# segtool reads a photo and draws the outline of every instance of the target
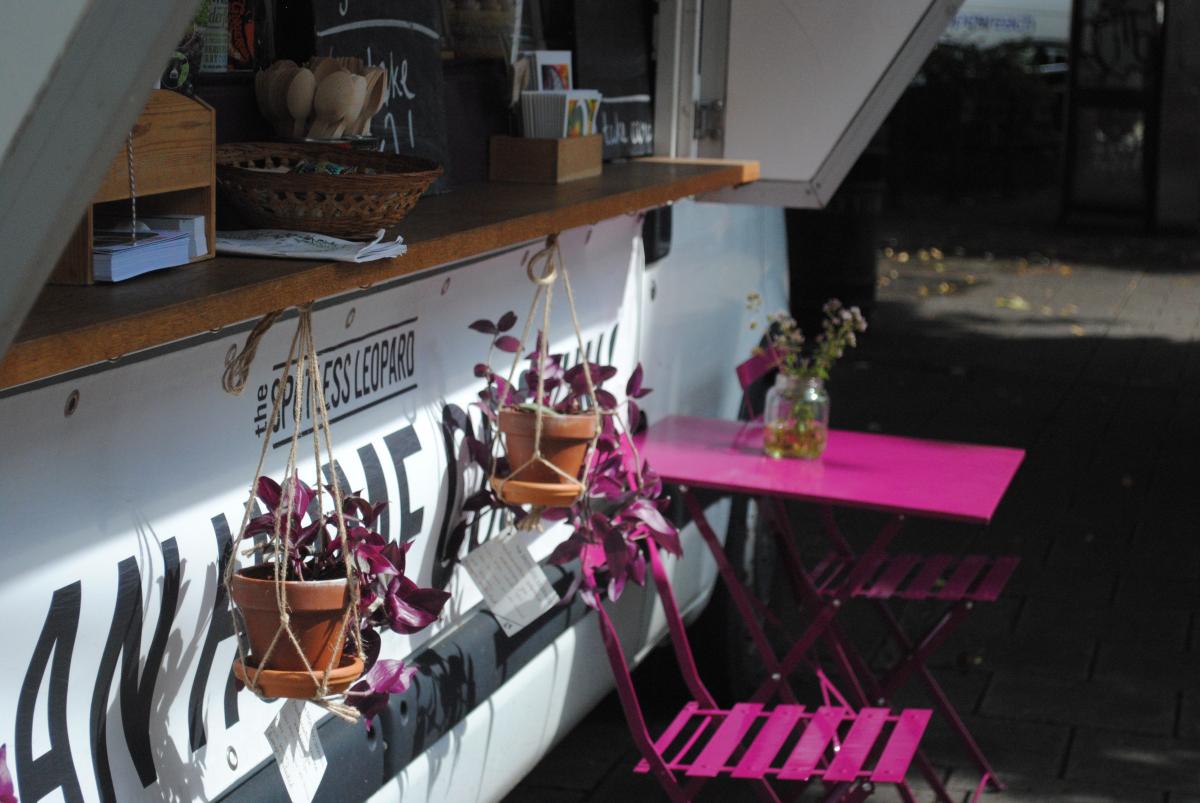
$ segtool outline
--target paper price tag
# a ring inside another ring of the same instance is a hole
[[[264,732],[270,744],[290,800],[294,803],[309,803],[313,800],[328,763],[316,729],[317,720],[316,707],[308,705],[305,700],[289,700],[283,705],[278,714]]]
[[[471,551],[463,560],[463,564],[483,595],[486,603],[506,634],[511,636],[524,628],[557,604],[558,596],[543,571],[520,540],[506,532]]]

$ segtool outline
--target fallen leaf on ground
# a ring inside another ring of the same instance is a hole
[[[1078,337],[1084,336],[1086,334],[1085,329],[1081,326],[1076,324],[1069,327],[1071,334]]]
[[[1006,308],[1018,311],[1027,311],[1032,308],[1031,304],[1021,296],[1017,295],[1011,295],[1009,296],[1000,296],[996,298],[995,303],[996,307],[1001,308]]]
[[[918,295],[921,297],[927,297],[929,294],[929,287],[923,285],[918,288]]]
[[[943,253],[939,248],[933,247],[930,250],[930,254],[932,258],[940,260],[944,257]]]

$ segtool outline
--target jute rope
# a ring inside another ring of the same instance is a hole
[[[279,643],[285,639],[294,647],[314,685],[311,701],[348,721],[358,720],[357,709],[329,697],[328,676],[340,663],[341,651],[334,651],[327,665],[319,673],[311,666],[291,628],[285,583],[292,546],[291,529],[296,502],[296,470],[301,421],[307,399],[309,406],[315,408],[313,440],[317,499],[322,534],[325,522],[321,494],[322,448],[333,467],[333,455],[328,412],[321,386],[319,360],[312,331],[311,304],[300,308],[297,327],[279,376],[279,383],[239,531],[239,543],[250,521],[255,496],[270,442],[270,434],[280,419],[286,381],[293,380],[293,429],[281,492],[281,500],[275,511],[271,539],[246,550],[243,554],[252,554],[261,548],[271,552],[275,598],[281,622],[264,654],[255,658],[258,663],[252,671],[244,640],[238,639],[239,658],[246,671],[248,689],[263,697],[259,681],[265,666]],[[340,632],[351,631],[359,660],[365,660],[358,610],[360,595],[342,507],[343,499],[335,471],[331,471],[328,489],[334,499],[336,523],[349,594],[340,625]],[[243,389],[251,361],[263,334],[281,314],[281,309],[264,316],[251,333],[240,355],[228,362],[223,383],[227,391],[237,394]],[[224,582],[232,600],[232,584],[237,561],[231,558],[225,569]],[[234,605],[230,608],[234,629],[240,632],[240,624]]]
[[[234,395],[240,395],[243,391],[249,375],[250,367],[256,355],[257,349],[262,337],[283,314],[284,310],[280,309],[269,313],[259,320],[248,336],[241,352],[233,351],[226,362],[226,368],[222,378],[222,386],[225,391]]]
[[[538,365],[536,402],[534,406],[535,423],[533,452],[531,457],[519,466],[511,467],[508,476],[500,479],[497,491],[502,498],[505,485],[526,468],[536,463],[542,464],[577,488],[579,493],[585,492],[591,469],[591,456],[602,431],[600,416],[611,413],[600,408],[588,360],[584,339],[578,319],[568,271],[563,261],[557,235],[547,237],[546,246],[529,259],[526,265],[527,276],[536,287],[521,335],[519,348],[515,351],[506,382],[511,387],[524,354],[534,318],[541,302],[541,338],[536,346],[540,361],[550,358],[548,344],[554,284],[561,273],[583,371],[589,403],[588,411],[596,418],[596,428],[587,450],[582,479],[571,476],[545,458],[541,450],[546,408],[541,402],[545,391],[545,372],[542,365]],[[538,526],[541,508],[534,507],[533,514],[522,520],[521,528],[526,529]],[[492,460],[489,482],[496,481],[496,460]],[[489,387],[495,393],[494,385],[489,378]]]

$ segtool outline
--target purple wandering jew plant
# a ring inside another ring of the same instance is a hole
[[[406,556],[412,542],[401,544],[388,540],[375,529],[387,502],[373,504],[356,492],[343,496],[341,509],[345,527],[346,538],[357,579],[359,595],[358,611],[366,662],[364,675],[346,693],[346,702],[359,709],[370,728],[371,718],[386,706],[388,695],[406,690],[416,670],[397,660],[379,658],[382,629],[406,635],[420,632],[436,620],[450,595],[441,589],[420,587],[406,573]],[[243,536],[247,538],[279,532],[286,542],[286,580],[331,580],[345,578],[342,538],[338,531],[335,511],[321,512],[322,493],[293,475],[290,490],[265,475],[259,478],[255,493],[267,511],[249,520]],[[354,640],[347,637],[345,650],[354,651]],[[326,486],[325,493],[334,500],[333,486]]]
[[[643,385],[644,370],[639,363],[626,382],[623,401],[604,385],[617,375],[616,367],[590,362],[585,354],[571,366],[565,354],[549,354],[545,333],[538,332],[534,350],[523,358],[527,364],[510,382],[490,367],[493,353],[519,354],[522,342],[508,333],[517,323],[517,315],[510,310],[495,321],[478,320],[469,327],[491,338],[488,360],[475,366],[475,375],[487,382],[474,405],[482,412],[484,428],[478,437],[470,425],[446,421],[462,431],[469,460],[480,469],[481,483],[463,502],[464,515],[451,541],[460,544],[466,531],[484,522],[484,517],[508,510],[518,522],[535,515],[548,522],[567,521],[573,533],[554,550],[548,561],[560,565],[579,559],[580,569],[564,600],[578,592],[588,605],[597,606],[603,593],[616,601],[629,580],[644,584],[648,548],[660,547],[675,555],[683,554],[677,529],[664,514],[669,504],[660,479],[637,455],[632,432],[617,420],[622,416],[635,428],[642,418],[638,401],[652,391]],[[511,468],[505,455],[492,453],[502,409],[541,410],[544,416],[590,412],[592,403],[587,381],[590,376],[601,423],[589,461],[584,492],[568,507],[529,511],[502,500],[488,480],[492,473],[504,478]]]

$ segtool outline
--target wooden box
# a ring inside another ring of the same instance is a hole
[[[527,138],[493,135],[490,142],[489,176],[492,181],[555,184],[601,175],[603,143],[601,134],[557,139]]]
[[[193,259],[193,263],[215,256],[215,115],[213,109],[204,103],[167,90],[155,90],[133,128],[134,177],[138,217],[171,214],[204,215],[208,252]],[[105,178],[50,276],[49,282],[59,284],[93,284],[92,246],[94,218],[97,211],[106,216],[127,217],[130,213],[129,173],[126,147],[122,146],[112,163]]]

